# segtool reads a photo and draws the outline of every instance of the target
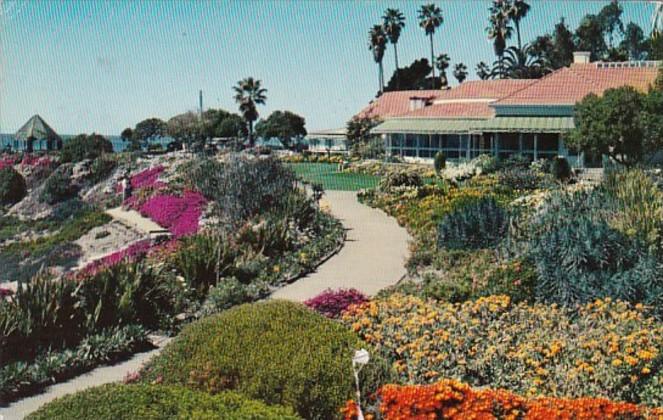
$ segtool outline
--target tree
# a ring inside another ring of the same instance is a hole
[[[140,147],[146,146],[151,138],[156,138],[165,136],[167,133],[167,124],[159,118],[150,118],[142,121],[137,124],[134,129],[132,139]]]
[[[435,63],[433,36],[437,28],[441,26],[443,22],[442,10],[434,4],[430,4],[422,5],[418,11],[419,25],[424,30],[426,35],[429,36],[431,53],[431,63]],[[435,79],[435,70],[433,66],[432,71],[433,82]]]
[[[346,125],[347,136],[350,147],[355,149],[362,144],[366,144],[374,137],[371,133],[372,129],[382,122],[380,119],[372,117],[353,117]]]
[[[468,74],[466,65],[462,63],[457,63],[454,67],[454,71],[453,73],[455,78],[458,80],[459,84],[462,84],[465,79],[466,79]]]
[[[489,39],[493,40],[494,51],[497,57],[498,71],[500,79],[504,77],[503,66],[503,59],[506,46],[506,41],[512,36],[513,28],[508,25],[509,21],[509,10],[508,3],[498,0],[494,0],[493,4],[490,9],[489,25],[486,29]]]
[[[604,38],[604,24],[598,16],[589,14],[582,19],[576,31],[574,36],[576,48],[582,51],[590,51],[592,60],[598,60],[605,56],[608,49]]]
[[[441,87],[440,78],[432,79],[427,77],[431,72],[431,68],[427,59],[424,58],[416,60],[410,65],[394,71],[392,76],[384,90],[385,92],[403,90],[418,90],[431,88],[436,89]]]
[[[641,60],[646,57],[648,48],[643,29],[638,25],[632,22],[629,22],[624,31],[624,37],[619,48],[627,53],[631,60]]]
[[[257,119],[259,115],[257,109],[257,105],[264,105],[266,101],[266,89],[262,87],[261,81],[252,77],[248,77],[237,82],[233,89],[235,93],[234,99],[239,106],[239,109],[246,123],[249,147],[253,147],[254,143],[253,132],[253,124]]]
[[[655,80],[653,88],[658,91],[663,92],[663,65],[659,65],[658,74],[656,80]]]
[[[439,71],[441,83],[443,87],[448,85],[448,80],[446,75],[446,71],[449,67],[450,63],[450,58],[448,54],[440,54],[436,60],[436,66]]]
[[[113,153],[113,148],[112,143],[107,139],[101,135],[93,133],[91,135],[81,134],[65,142],[61,152],[60,158],[62,162],[78,162],[87,159],[91,159],[92,160],[106,153]]]
[[[551,71],[546,64],[544,59],[538,57],[530,51],[531,47],[527,44],[523,50],[513,46],[506,49],[502,65],[497,62],[493,72],[494,77],[502,72],[505,77],[513,79],[533,79],[540,78]]]
[[[306,136],[307,132],[305,128],[305,119],[302,117],[289,111],[275,111],[266,119],[260,120],[256,125],[256,134],[264,139],[277,137],[287,149],[292,146],[292,140],[296,138]]]
[[[397,45],[402,30],[405,26],[405,19],[403,13],[397,9],[388,8],[383,16],[383,27],[389,41],[394,46],[395,69],[398,70],[399,66],[398,60]]]
[[[129,142],[127,150],[132,151],[137,151],[141,150],[141,146],[139,141],[134,138],[133,128],[127,127],[121,133],[121,138],[124,143]]]
[[[177,115],[168,120],[167,125],[167,134],[182,144],[185,144],[190,146],[197,143],[203,143],[206,137],[203,129],[203,125],[201,120],[197,113],[190,111]]]
[[[598,18],[602,28],[603,34],[607,35],[609,40],[608,45],[612,50],[613,47],[614,34],[617,30],[620,34],[624,34],[624,27],[621,18],[623,13],[623,9],[617,0],[613,0],[599,12]]]
[[[575,127],[566,141],[569,147],[596,155],[606,155],[629,168],[642,161],[643,158],[656,152],[663,146],[663,97],[660,92],[652,91],[646,96],[629,86],[606,90],[601,98],[593,93],[589,95],[576,105],[575,116]]]
[[[378,64],[378,79],[379,83],[378,96],[384,91],[384,79],[383,66],[382,62],[386,47],[386,37],[382,25],[374,25],[369,32],[369,48],[372,52],[374,61]]]
[[[517,35],[518,46],[519,50],[523,48],[522,45],[520,25],[521,20],[526,17],[530,9],[530,5],[523,0],[514,0],[514,2],[510,8],[509,15],[514,23]]]
[[[486,80],[490,78],[491,72],[490,68],[485,62],[481,61],[482,62],[479,62],[476,68],[476,73],[478,77],[482,80]]]
[[[649,41],[648,56],[648,60],[663,60],[663,35],[652,34],[652,35]]]
[[[568,66],[573,62],[573,53],[576,49],[576,45],[574,41],[574,36],[566,24],[564,18],[561,18],[559,23],[555,25],[553,36],[553,44],[554,46],[552,59],[550,63],[553,69],[557,69]]]

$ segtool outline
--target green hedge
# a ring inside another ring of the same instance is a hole
[[[292,407],[303,417],[309,419],[331,419],[339,416],[339,410],[349,398],[354,397],[354,381],[350,362],[354,351],[366,346],[352,332],[297,303],[276,300],[266,302],[238,306],[220,314],[203,319],[190,325],[147,366],[144,372],[144,380],[150,382],[158,379],[164,383],[186,385],[213,393],[228,389],[235,390],[252,398],[259,398],[269,404],[279,404]],[[376,390],[379,385],[393,379],[392,372],[385,362],[377,357],[362,370],[363,395],[367,396]]]
[[[27,417],[32,420],[49,419],[103,420],[128,419],[272,419],[299,419],[290,410],[282,407],[270,407],[258,401],[250,400],[236,393],[228,392],[213,396],[202,392],[193,391],[182,387],[151,385],[130,385],[112,384],[93,388],[57,399]]]
[[[11,167],[6,167],[0,170],[0,204],[4,205],[7,204],[14,204],[22,200],[25,196],[27,192],[26,182],[22,175]]]

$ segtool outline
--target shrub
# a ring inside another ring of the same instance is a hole
[[[68,395],[45,405],[27,417],[32,420],[60,418],[64,419],[95,420],[132,419],[158,419],[167,418],[190,419],[298,419],[291,410],[281,407],[270,407],[260,402],[248,399],[236,393],[226,392],[212,396],[202,392],[198,392],[175,386],[109,384]]]
[[[329,318],[338,318],[344,310],[345,310],[351,305],[358,304],[368,301],[367,297],[359,291],[353,288],[354,289],[343,289],[333,290],[329,289],[304,302],[305,305],[314,310]]]
[[[395,170],[389,172],[382,176],[379,182],[379,188],[384,191],[388,191],[390,189],[398,187],[420,187],[423,185],[423,181],[420,175],[416,171],[400,170]]]
[[[93,206],[78,199],[71,199],[58,204],[53,208],[53,212],[51,216],[54,221],[61,223],[69,220],[70,221],[84,216],[94,211]]]
[[[438,247],[450,249],[474,249],[490,247],[498,243],[505,235],[508,224],[508,213],[499,206],[493,197],[483,197],[475,202],[458,208],[444,217],[438,226]]]
[[[71,168],[67,168],[61,167],[48,177],[44,183],[44,186],[40,196],[40,200],[49,204],[55,204],[76,196],[78,188],[72,183],[71,174]]]
[[[663,367],[663,323],[647,316],[646,308],[608,300],[598,300],[574,310],[542,304],[530,305],[523,303],[515,305],[505,296],[494,296],[456,304],[436,302],[400,295],[394,295],[348,310],[342,320],[392,363],[403,381],[418,383],[431,383],[443,378],[454,378],[475,386],[502,388],[528,396],[547,395],[558,397],[601,397],[637,403],[657,394],[663,396],[663,383],[653,376]]]
[[[508,157],[508,158],[501,162],[501,166],[505,169],[517,169],[524,170],[529,168],[531,164],[531,159],[523,155],[519,154],[515,154]]]
[[[112,143],[104,137],[94,133],[90,135],[82,134],[66,141],[63,146],[61,153],[61,162],[78,162],[87,159],[95,159],[104,154],[105,153],[112,153],[113,151]]]
[[[269,288],[260,283],[245,284],[233,277],[221,278],[219,282],[214,287],[210,288],[200,312],[200,316],[207,316],[221,312],[234,306],[255,301],[269,293]]]
[[[440,173],[446,166],[446,155],[442,152],[440,151],[435,154],[434,159],[434,166],[436,173]]]
[[[341,406],[353,392],[354,383],[350,362],[354,351],[362,347],[362,343],[342,326],[315,313],[302,305],[284,301],[270,301],[262,303],[243,305],[198,321],[186,327],[176,339],[164,349],[160,355],[150,361],[145,371],[145,381],[152,381],[158,377],[166,384],[184,384],[213,393],[228,389],[235,390],[252,398],[259,398],[270,404],[280,404],[293,407],[302,417],[309,419],[328,419],[337,417]],[[365,395],[375,391],[380,383],[390,377],[390,372],[377,357],[362,370]]]
[[[552,159],[549,170],[552,176],[557,180],[562,182],[566,182],[570,180],[573,174],[571,167],[567,159],[559,156]]]
[[[14,204],[22,200],[27,193],[26,182],[22,175],[15,170],[10,165],[1,169],[0,170],[0,205]]]
[[[565,418],[610,419],[616,418],[633,419],[657,418],[663,414],[663,408],[651,409],[633,404],[614,401],[602,398],[565,399],[543,398],[528,399],[501,390],[485,389],[472,389],[466,384],[452,380],[444,380],[431,385],[409,385],[405,386],[389,385],[383,387],[380,393],[381,397],[380,413],[385,419],[434,418],[484,418],[488,419],[505,418],[523,418],[531,420],[541,420]],[[344,410],[346,420],[357,420],[357,409],[354,401],[349,401]]]
[[[524,169],[517,167],[515,168],[508,168],[500,171],[498,178],[500,184],[514,190],[533,190],[538,188],[542,180],[540,176],[530,169]]]
[[[92,163],[90,167],[90,171],[89,180],[91,184],[96,184],[100,182],[109,177],[112,172],[116,167],[117,163],[115,160],[107,159],[102,156],[95,159]]]

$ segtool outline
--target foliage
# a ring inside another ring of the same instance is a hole
[[[499,419],[522,418],[533,420],[542,420],[556,418],[622,418],[637,419],[654,418],[663,414],[663,408],[651,409],[633,404],[613,401],[601,398],[564,399],[544,397],[529,399],[500,390],[486,389],[473,389],[466,384],[452,380],[445,380],[429,385],[387,385],[380,390],[381,399],[380,414],[386,419],[409,418],[407,419],[476,418]],[[350,400],[344,409],[345,420],[357,420],[357,408],[355,402]]]
[[[111,142],[101,135],[94,133],[90,135],[81,134],[65,142],[61,151],[60,158],[62,162],[79,162],[86,159],[96,159],[104,154],[113,152],[113,147]]]
[[[79,374],[96,366],[101,363],[111,363],[127,355],[143,349],[149,346],[146,332],[141,326],[129,325],[122,327],[115,327],[85,338],[74,349],[59,351],[49,351],[39,355],[29,363],[17,362],[4,365],[0,370],[0,400],[5,403],[33,392],[47,385],[61,381]]]
[[[304,118],[289,111],[275,111],[266,119],[260,120],[256,125],[256,134],[260,137],[267,139],[276,137],[281,141],[286,148],[291,147],[293,139],[306,136],[307,132],[305,128],[305,122]]]
[[[73,197],[77,194],[78,190],[77,186],[73,184],[71,177],[71,168],[64,167],[61,167],[48,177],[44,183],[43,188],[39,197],[41,201],[52,205],[64,201]]]
[[[157,118],[148,118],[136,124],[132,134],[132,139],[142,146],[145,146],[150,139],[162,137],[167,134],[167,123]]]
[[[446,166],[446,155],[442,152],[440,151],[435,154],[434,161],[434,166],[436,173],[440,173]]]
[[[92,163],[90,167],[90,174],[88,180],[91,184],[96,184],[102,181],[108,177],[117,166],[117,162],[111,159],[107,159],[103,157],[97,157]]]
[[[22,200],[27,193],[26,181],[21,174],[11,167],[9,166],[4,168],[0,169],[0,205],[14,204]]]
[[[266,97],[267,89],[262,87],[262,82],[252,77],[248,77],[237,82],[233,89],[235,93],[234,98],[238,105],[243,118],[246,122],[248,126],[247,132],[248,134],[249,146],[253,146],[253,122],[258,119],[259,114],[257,110],[257,105],[264,105],[266,101]]]
[[[386,173],[380,180],[379,187],[382,191],[387,191],[394,188],[403,187],[421,187],[423,184],[423,180],[417,172],[404,170],[397,170]]]
[[[449,249],[473,249],[492,247],[503,238],[507,229],[509,214],[491,197],[486,197],[467,205],[457,208],[442,219],[438,227],[438,247]]]
[[[305,305],[314,310],[329,318],[338,318],[344,310],[345,310],[351,305],[359,304],[368,301],[367,297],[363,293],[353,288],[351,289],[342,289],[334,290],[328,289],[314,297],[304,302]]]
[[[571,167],[567,159],[563,157],[554,157],[550,164],[550,172],[553,177],[557,180],[562,182],[566,182],[570,180],[573,175]]]
[[[27,418],[32,420],[62,418],[98,420],[127,419],[159,419],[163,418],[194,419],[270,419],[293,420],[298,418],[288,409],[276,406],[268,406],[260,402],[248,399],[236,393],[226,392],[215,395],[190,390],[177,386],[108,384],[71,394],[47,404]]]
[[[624,401],[653,403],[648,399],[655,387],[659,396],[663,390],[655,375],[661,368],[662,323],[646,316],[646,308],[608,300],[600,300],[573,310],[541,304],[513,304],[507,296],[496,296],[455,304],[435,302],[401,295],[393,295],[388,298],[366,303],[345,313],[342,320],[370,344],[376,346],[379,353],[390,360],[404,382],[431,383],[443,378],[452,378],[479,387],[501,388],[529,396],[547,395],[555,397],[601,397]]]
[[[540,187],[543,180],[543,176],[530,169],[512,168],[508,168],[499,172],[498,177],[499,183],[505,187],[515,190],[519,190],[523,191],[528,190],[534,190]]]
[[[425,58],[421,58],[413,61],[410,65],[402,68],[396,69],[384,89],[385,92],[404,90],[416,90],[441,88],[441,83],[440,78],[432,79],[428,77],[431,73],[432,69],[429,60]]]
[[[246,283],[242,283],[234,277],[227,277],[219,279],[215,286],[211,287],[198,315],[204,317],[218,313],[240,304],[257,301],[269,292],[265,288],[265,284],[260,282]]]
[[[270,404],[281,404],[292,407],[304,418],[334,418],[346,399],[353,394],[353,382],[350,361],[354,352],[361,347],[360,341],[342,326],[315,313],[302,305],[283,301],[270,301],[236,307],[217,315],[205,318],[190,325],[158,356],[150,361],[145,371],[145,382],[160,378],[166,384],[180,384],[213,393],[231,389],[253,398],[259,398]],[[373,391],[391,376],[377,356],[363,371],[364,396]],[[369,376],[377,381],[369,383]]]
[[[368,143],[374,136],[370,131],[382,122],[378,117],[372,117],[368,116],[360,117],[355,116],[347,122],[346,127],[348,141],[351,148],[357,148],[359,145]]]
[[[214,138],[228,138],[245,137],[247,134],[247,126],[241,116],[219,109],[209,109],[204,111],[202,116],[203,120],[202,130],[205,137]]]

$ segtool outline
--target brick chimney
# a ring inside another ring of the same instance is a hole
[[[577,51],[573,53],[573,63],[576,64],[587,64],[591,63],[591,54],[590,52],[582,51]]]

